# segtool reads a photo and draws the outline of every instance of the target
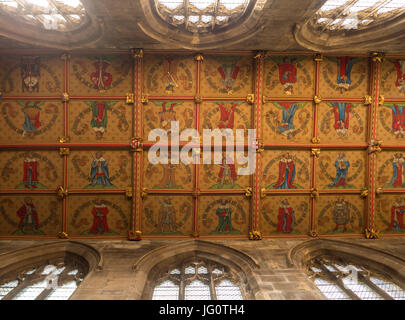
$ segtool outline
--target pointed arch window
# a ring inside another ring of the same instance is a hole
[[[392,281],[388,275],[375,271],[367,266],[352,262],[341,257],[331,256],[316,257],[310,260],[307,266],[307,272],[314,281],[315,284],[327,299],[334,300],[405,300],[405,286],[402,284],[397,284]]]
[[[374,22],[393,18],[405,12],[405,0],[327,0],[317,12],[314,17],[316,24],[321,31],[327,30],[331,31],[348,30],[352,29],[357,30],[363,29]]]
[[[217,263],[199,260],[200,261],[190,261],[183,263],[179,266],[169,269],[155,281],[155,286],[153,290],[152,300],[244,300],[244,295],[243,291],[236,275],[227,268]]]
[[[18,19],[20,23],[32,25],[48,30],[63,31],[72,31],[82,26],[86,21],[87,17],[85,9],[80,0],[0,0],[0,14],[11,15]]]
[[[41,263],[29,264],[5,275],[0,278],[0,300],[66,300],[70,298],[88,273],[89,267],[81,258],[71,254],[67,254],[66,256],[45,261]]]

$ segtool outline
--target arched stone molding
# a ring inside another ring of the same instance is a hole
[[[0,15],[0,35],[10,39],[35,46],[41,45],[50,48],[65,50],[80,49],[93,45],[105,36],[105,26],[103,20],[89,14],[87,15],[84,23],[77,29],[70,31],[45,30],[31,25],[27,23],[19,23],[18,28],[16,28],[15,17],[12,15],[4,15]]]
[[[403,31],[405,27],[405,13],[390,19],[374,23],[369,27],[359,30],[350,30],[328,31],[318,33],[316,23],[312,17],[302,24],[296,24],[293,32],[294,37],[298,44],[307,49],[320,52],[349,52],[380,51],[386,51],[384,46],[388,43],[392,44],[392,39],[395,39],[398,44],[398,50],[400,50],[403,42],[405,39],[405,35]],[[394,46],[390,49],[396,49]]]
[[[21,249],[11,252],[0,254],[0,277],[31,264],[40,263],[49,259],[61,258],[73,255],[84,261],[88,266],[88,271],[87,275],[94,270],[101,270],[103,262],[101,255],[98,251],[89,245],[74,241],[60,241],[56,242],[46,243]]]
[[[405,259],[383,251],[378,249],[372,248],[362,245],[339,240],[320,239],[306,241],[292,248],[288,253],[287,260],[290,265],[303,270],[313,258],[325,255],[341,257],[355,264],[366,266],[370,270],[387,278],[405,288]]]
[[[263,8],[266,2],[274,0],[252,0],[243,16],[237,20],[235,24],[231,25],[220,32],[215,32],[207,34],[192,33],[175,27],[163,20],[157,13],[154,0],[149,0],[145,1],[141,1],[141,5],[145,19],[138,23],[139,28],[148,36],[157,41],[184,49],[191,50],[209,50],[237,44],[252,38],[264,29],[264,24],[259,23],[261,17],[263,13]]]
[[[201,240],[191,240],[162,247],[151,251],[138,260],[133,267],[135,273],[136,289],[136,295],[135,299],[150,299],[152,294],[156,278],[163,272],[169,268],[174,267],[183,261],[189,260],[193,258],[209,260],[225,266],[238,275],[246,293],[245,299],[255,299],[259,291],[259,286],[253,272],[260,267],[253,258],[242,252],[224,245]]]

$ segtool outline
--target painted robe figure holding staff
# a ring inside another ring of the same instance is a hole
[[[93,160],[91,166],[91,170],[90,174],[91,178],[91,185],[93,186],[97,185],[108,186],[112,186],[112,185],[109,179],[109,174],[108,163],[103,157],[103,153],[99,151],[95,153],[95,157],[92,153]]]

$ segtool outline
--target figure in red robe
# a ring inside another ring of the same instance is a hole
[[[24,200],[24,204],[18,209],[17,214],[20,220],[18,226],[21,231],[22,229],[22,232],[36,230],[38,227],[39,222],[38,221],[38,214],[34,205],[31,198],[27,196]]]
[[[222,187],[225,183],[227,179],[228,179],[231,185],[233,186],[237,176],[235,168],[235,165],[230,157],[225,157],[227,156],[223,155],[222,160],[222,162],[220,166],[220,170],[218,176]]]
[[[396,104],[392,105],[386,106],[392,110],[392,131],[397,138],[403,138],[405,135],[405,106]]]
[[[395,84],[398,89],[401,93],[405,93],[405,60],[397,60],[393,62],[396,70],[397,72],[397,78]]]
[[[228,93],[230,93],[231,92],[235,81],[240,70],[240,67],[236,65],[236,63],[232,62],[234,63],[227,64],[223,64],[217,69],[220,74],[222,79],[221,80]]]
[[[295,165],[293,160],[289,153],[286,153],[279,163],[279,176],[277,181],[273,188],[278,189],[293,189],[297,188],[293,183],[295,176]]]
[[[405,206],[402,200],[399,196],[391,208],[391,222],[389,226],[386,230],[386,231],[390,231],[394,230],[398,231],[399,230],[405,230],[405,228],[403,220],[405,210]]]
[[[353,106],[351,103],[333,103],[330,105],[332,105],[334,113],[334,118],[335,120],[334,127],[339,137],[342,137],[347,136],[348,131],[349,127],[349,113],[350,111]]]
[[[404,183],[403,176],[404,178],[405,171],[404,173],[405,160],[400,152],[393,155],[395,156],[394,157],[392,162],[393,168],[393,175],[390,183],[389,184],[393,187],[403,187]]]
[[[93,220],[93,224],[89,232],[89,233],[94,234],[100,234],[107,233],[110,231],[108,226],[107,219],[107,214],[109,213],[109,209],[106,206],[101,200],[97,200],[92,210],[92,214],[94,218]]]
[[[295,59],[293,58],[289,59],[289,57],[284,57],[281,64],[279,66],[279,78],[280,82],[284,87],[284,89],[285,93],[289,95],[293,93],[293,89],[297,81],[297,69],[295,65],[294,66]]]
[[[278,220],[276,232],[290,233],[293,231],[293,227],[295,222],[295,218],[294,216],[295,214],[293,209],[290,205],[287,199],[285,199],[281,201],[281,202],[278,213]]]
[[[354,64],[358,59],[353,58],[345,56],[343,57],[338,57],[337,60],[338,73],[337,74],[337,83],[341,93],[348,90],[351,84],[351,71]]]
[[[105,89],[111,85],[112,79],[112,75],[106,71],[107,67],[111,64],[106,60],[105,60],[100,57],[100,59],[92,64],[96,69],[96,71],[92,73],[91,74],[90,76],[95,88],[98,89]]]
[[[234,115],[237,104],[233,103],[230,104],[218,103],[220,110],[220,119],[218,124],[218,128],[223,129],[233,129],[234,127]]]
[[[34,157],[32,153],[30,152],[24,160],[24,169],[23,182],[25,186],[25,188],[37,188],[38,182],[39,184],[38,177],[38,160]]]

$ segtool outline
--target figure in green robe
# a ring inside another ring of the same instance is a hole
[[[218,217],[218,225],[215,231],[218,232],[230,232],[234,229],[232,229],[231,219],[232,209],[230,206],[229,200],[221,200],[221,205],[217,208],[216,213]]]

